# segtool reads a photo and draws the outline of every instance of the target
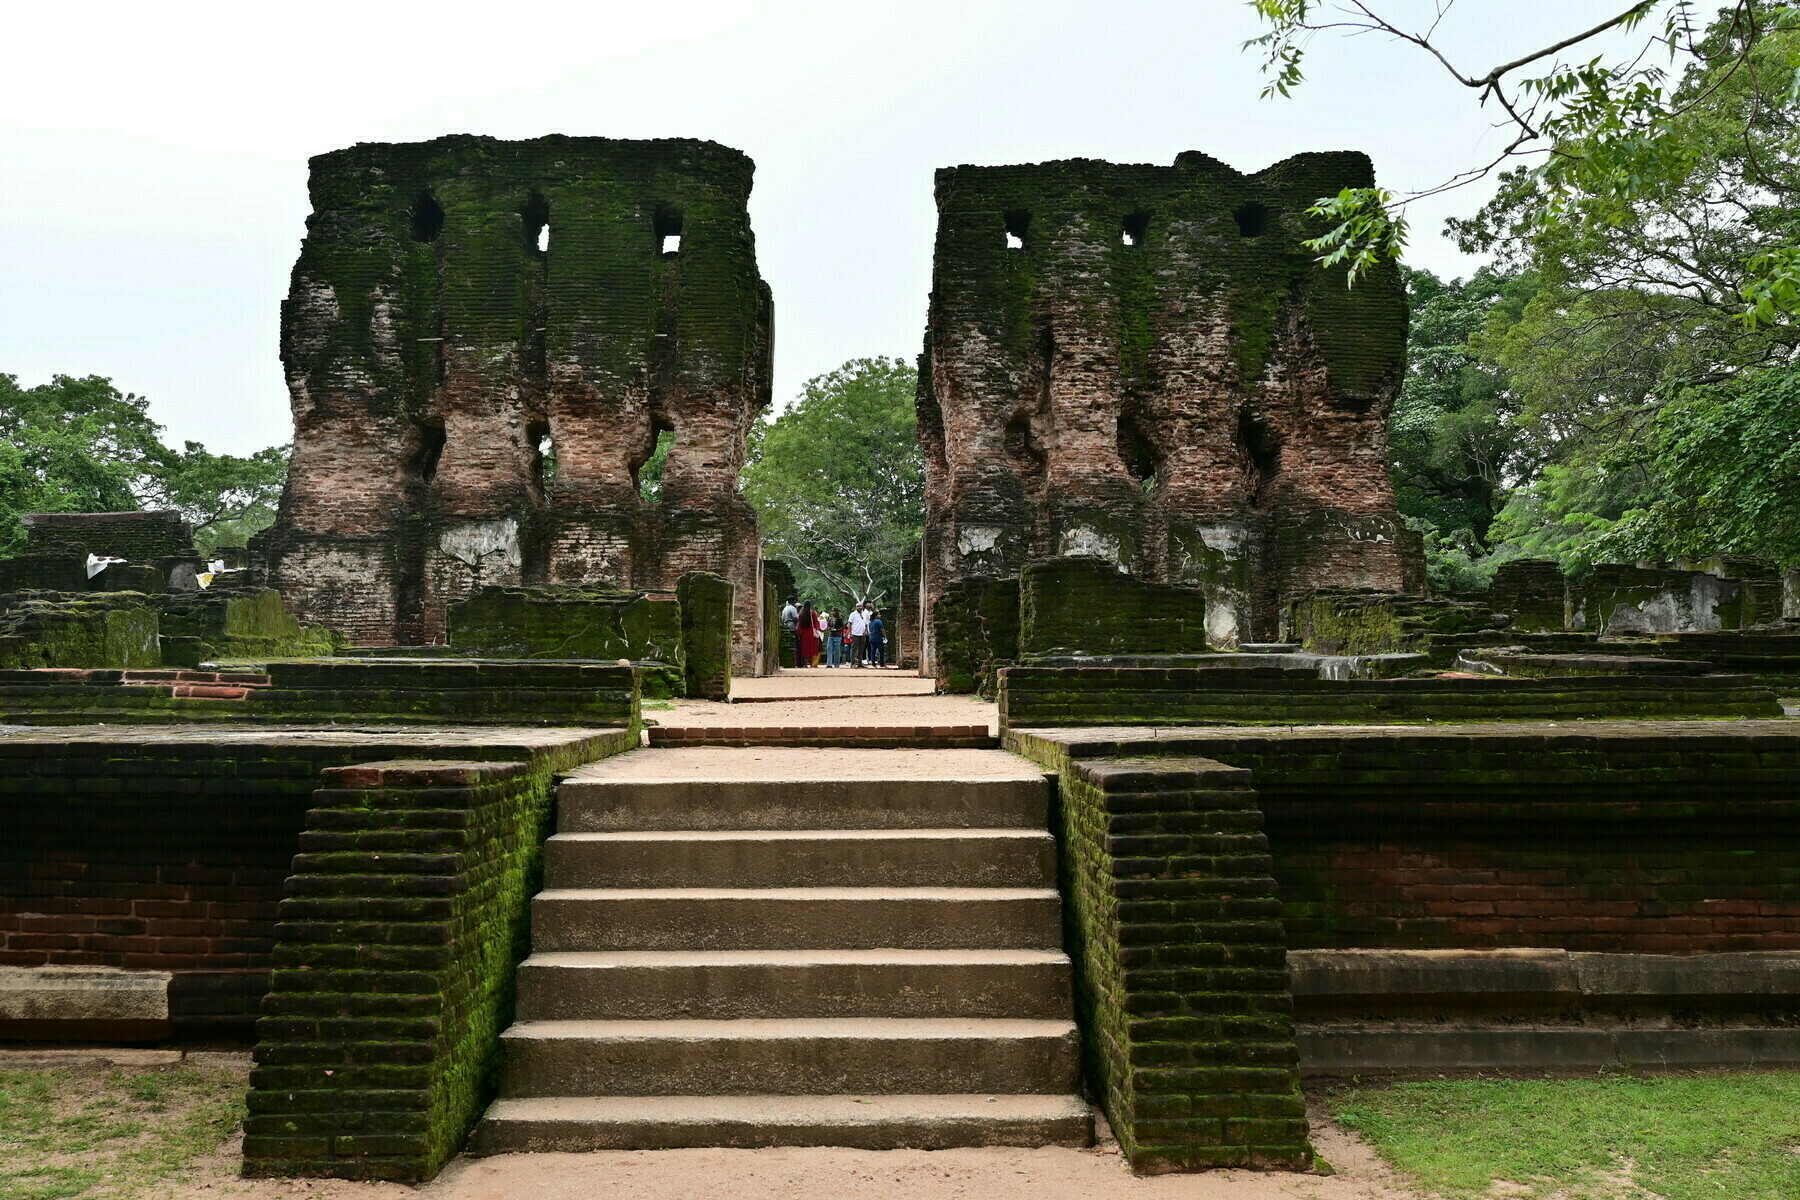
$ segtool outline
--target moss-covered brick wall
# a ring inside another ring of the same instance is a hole
[[[1568,584],[1560,566],[1555,560],[1519,559],[1502,564],[1495,573],[1487,599],[1496,611],[1510,614],[1508,629],[1523,632],[1560,631],[1567,628]]]
[[[634,667],[582,662],[489,661],[483,662],[324,659],[270,663],[270,687],[249,696],[248,711],[259,717],[307,719],[350,718],[430,723],[619,726],[637,730],[641,719],[638,671]]]
[[[744,154],[712,142],[553,136],[517,141],[460,135],[407,144],[364,143],[311,160],[311,215],[282,316],[282,348],[296,424],[292,467],[276,524],[261,541],[275,582],[303,618],[340,629],[361,645],[422,644],[443,641],[447,605],[486,585],[594,583],[667,591],[686,570],[713,569],[738,584],[735,649],[742,671],[757,669],[756,517],[736,489],[751,420],[769,401],[772,300],[758,273],[747,205],[754,165]],[[655,502],[642,498],[637,475],[664,432],[674,435]]]
[[[70,671],[5,672],[0,675],[0,717],[23,724],[56,724],[110,721],[149,723],[228,721],[249,724],[275,722],[400,724],[525,725],[638,728],[643,670],[634,667],[580,662],[493,662],[343,659],[277,661],[252,677],[206,680],[223,687],[195,687],[201,680],[154,676],[187,676],[188,672]]]
[[[996,694],[998,669],[1015,661],[1019,652],[1019,580],[974,577],[951,584],[931,610],[932,666],[939,690],[948,693],[979,693],[990,698]]]
[[[448,642],[456,651],[477,656],[605,660],[653,660],[680,667],[683,661],[679,609],[673,595],[649,595],[599,584],[531,587],[489,587],[448,607]]]
[[[1569,587],[1568,627],[1605,633],[1710,631],[1741,628],[1755,612],[1749,589],[1737,582],[1702,571],[1689,571],[1618,564],[1598,564]]]
[[[895,603],[896,614],[893,621],[894,632],[891,636],[898,648],[890,647],[888,660],[904,669],[917,670],[920,665],[920,645],[923,633],[920,618],[923,557],[923,540],[903,552],[900,563],[900,591]]]
[[[1009,667],[1000,673],[1000,718],[1003,729],[1094,725],[1303,724],[1657,717],[1776,717],[1782,709],[1773,692],[1745,676],[1661,677],[1620,675],[1567,678],[1452,678],[1343,680],[1297,677],[1282,668],[1222,669],[1185,668],[1037,667]]]
[[[1250,771],[1264,812],[1286,943],[1290,949],[1482,949],[1526,947],[1637,954],[1800,951],[1800,763],[1800,722],[1765,720],[1728,722],[1536,722],[1419,728],[1106,729],[1012,731],[1008,746],[1068,776],[1084,761],[1148,755],[1179,761],[1199,754]]]
[[[724,702],[730,698],[732,669],[731,650],[733,597],[734,587],[730,580],[709,572],[691,572],[680,577],[677,585],[686,681],[685,695]]]
[[[248,1033],[268,984],[276,937],[277,909],[323,768],[410,756],[527,762],[533,772],[563,770],[631,747],[626,733],[524,729],[338,730],[238,729],[223,735],[216,727],[111,725],[15,731],[0,740],[0,805],[8,833],[0,843],[0,966],[33,968],[52,964],[169,971],[172,1030],[181,1036]],[[91,1029],[25,1030],[0,1027],[0,1037],[95,1037]]]
[[[84,559],[89,554],[141,562],[162,558],[198,559],[192,529],[175,511],[133,511],[98,513],[28,513],[22,518],[26,531],[26,553],[68,553]]]
[[[278,590],[262,588],[168,592],[151,599],[159,615],[164,660],[168,665],[192,667],[203,661],[230,659],[264,661],[272,657],[329,656],[345,646],[345,639],[326,627],[302,624],[287,609]]]
[[[417,1181],[430,1178],[460,1147],[497,1085],[501,1033],[512,1018],[515,970],[529,949],[529,904],[541,881],[540,845],[549,832],[554,782],[548,764],[397,760],[331,769],[315,794],[280,910],[271,989],[263,1004],[244,1145],[245,1173]]]
[[[1077,967],[1079,1011],[1087,1069],[1123,1151],[1138,1172],[1162,1172],[1238,1166],[1305,1169],[1312,1159],[1299,1081],[1281,925],[1261,816],[1248,772],[1200,758],[1069,761],[1062,758],[1058,815],[1070,950]]]
[[[1020,576],[1019,652],[1026,657],[1048,654],[1180,654],[1208,652],[1205,596],[1196,589],[1148,582],[1132,578],[1114,565],[1097,559],[1060,559],[1027,567]]]
[[[146,596],[136,593],[70,593],[26,592],[0,596],[0,669],[67,668],[150,668],[162,665],[159,616]]]
[[[1316,585],[1401,590],[1414,576],[1386,468],[1386,421],[1403,367],[1406,313],[1398,272],[1388,266],[1346,289],[1341,267],[1321,268],[1302,242],[1323,229],[1306,211],[1319,197],[1374,181],[1370,160],[1355,152],[1303,154],[1248,176],[1199,152],[1185,152],[1169,166],[1076,160],[1001,167],[959,166],[938,171],[933,289],[918,401],[927,495],[925,594],[928,608],[961,578],[1012,576],[1031,562],[1064,555],[1103,556],[1144,579],[1187,584],[1206,592],[1218,645],[1273,638],[1281,594]]]
[[[1426,651],[1444,637],[1507,628],[1508,620],[1485,602],[1335,589],[1314,589],[1288,597],[1283,606],[1282,637],[1316,653],[1352,655]]]
[[[103,589],[95,588],[94,584],[111,581],[107,578],[111,571],[103,572],[92,581],[87,578],[84,555],[70,552],[56,553],[23,553],[10,557],[0,558],[0,596],[34,590],[77,593]]]

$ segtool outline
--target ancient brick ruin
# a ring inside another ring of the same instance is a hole
[[[746,205],[754,166],[743,154],[708,141],[545,137],[525,142],[456,135],[416,144],[363,144],[312,160],[312,215],[282,317],[282,350],[296,423],[292,468],[277,523],[264,540],[273,582],[303,615],[369,645],[443,642],[447,605],[488,584],[602,582],[669,591],[684,572],[707,569],[734,581],[737,669],[754,672],[758,661],[759,553],[754,512],[736,493],[749,422],[768,403],[772,298],[758,274]],[[655,502],[641,498],[638,475],[666,431],[674,436]]]
[[[1027,563],[1065,555],[1104,556],[1140,578],[1196,586],[1208,596],[1210,640],[1222,646],[1276,637],[1280,596],[1317,585],[1420,591],[1388,478],[1385,425],[1403,368],[1406,316],[1398,270],[1385,264],[1346,289],[1343,271],[1321,269],[1300,240],[1317,232],[1304,211],[1318,196],[1372,183],[1372,165],[1359,153],[1306,154],[1247,177],[1200,153],[1186,152],[1169,167],[1072,160],[1027,166],[950,168],[937,175],[939,220],[928,338],[922,363],[918,417],[928,479],[923,601],[928,607],[959,579],[1011,576]]]

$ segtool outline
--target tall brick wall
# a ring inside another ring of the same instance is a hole
[[[1358,153],[1302,154],[1248,177],[1193,151],[1166,167],[1074,160],[1030,166],[949,168],[936,177],[939,218],[928,338],[921,364],[918,429],[927,471],[926,602],[961,578],[1016,574],[1025,563],[1061,555],[1095,555],[1123,565],[1140,578],[1199,587],[1207,596],[1213,644],[1273,637],[1280,595],[1303,586],[1349,586],[1401,591],[1407,582],[1406,553],[1386,465],[1386,420],[1402,369],[1406,316],[1398,272],[1383,267],[1347,290],[1341,271],[1320,269],[1300,241],[1318,231],[1303,211],[1320,195],[1373,182],[1370,161]]]
[[[735,490],[750,421],[768,403],[772,302],[757,272],[747,208],[753,164],[736,150],[697,140],[626,141],[555,136],[515,142],[457,135],[419,144],[362,144],[313,159],[309,227],[283,311],[282,347],[296,423],[293,465],[276,525],[263,540],[276,583],[304,618],[328,624],[366,645],[442,642],[446,606],[482,585],[599,582],[667,591],[689,570],[713,570],[737,584],[737,669],[755,673],[759,642],[755,515]],[[637,476],[664,430],[675,434],[656,503],[641,501]]]

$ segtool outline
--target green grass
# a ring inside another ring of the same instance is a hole
[[[1486,1079],[1415,1082],[1338,1092],[1329,1099],[1336,1119],[1368,1140],[1382,1157],[1416,1178],[1423,1187],[1455,1200],[1506,1195],[1511,1200],[1555,1196],[1560,1200],[1791,1200],[1800,1196],[1800,1072],[1637,1077],[1611,1076],[1558,1079]]]
[[[199,1155],[215,1152],[242,1119],[245,1084],[239,1073],[179,1067],[149,1070],[68,1069],[0,1071],[0,1200],[131,1200],[167,1194],[162,1186]]]

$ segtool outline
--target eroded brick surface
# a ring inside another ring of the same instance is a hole
[[[927,463],[926,601],[962,578],[1013,576],[1027,563],[1061,555],[1103,556],[1146,579],[1187,584],[1206,591],[1213,644],[1273,637],[1280,595],[1307,586],[1352,586],[1398,592],[1415,583],[1387,472],[1385,423],[1402,371],[1406,314],[1397,271],[1379,267],[1347,290],[1342,271],[1319,269],[1300,240],[1317,232],[1303,211],[1320,195],[1373,182],[1369,160],[1357,153],[1302,154],[1249,177],[1191,151],[1167,167],[1074,160],[1032,166],[951,168],[937,175],[939,222],[929,334],[920,374],[920,437]]]
[[[753,166],[743,154],[707,141],[548,137],[514,143],[459,135],[416,144],[364,144],[313,159],[309,227],[283,312],[282,350],[296,423],[293,464],[277,523],[265,540],[276,584],[304,618],[329,624],[364,645],[443,642],[446,605],[487,584],[595,582],[667,590],[688,570],[711,570],[735,582],[738,669],[754,674],[759,646],[756,518],[735,487],[751,419],[768,401],[772,303],[756,268],[747,204]],[[664,430],[675,434],[656,503],[640,499],[638,475]]]

